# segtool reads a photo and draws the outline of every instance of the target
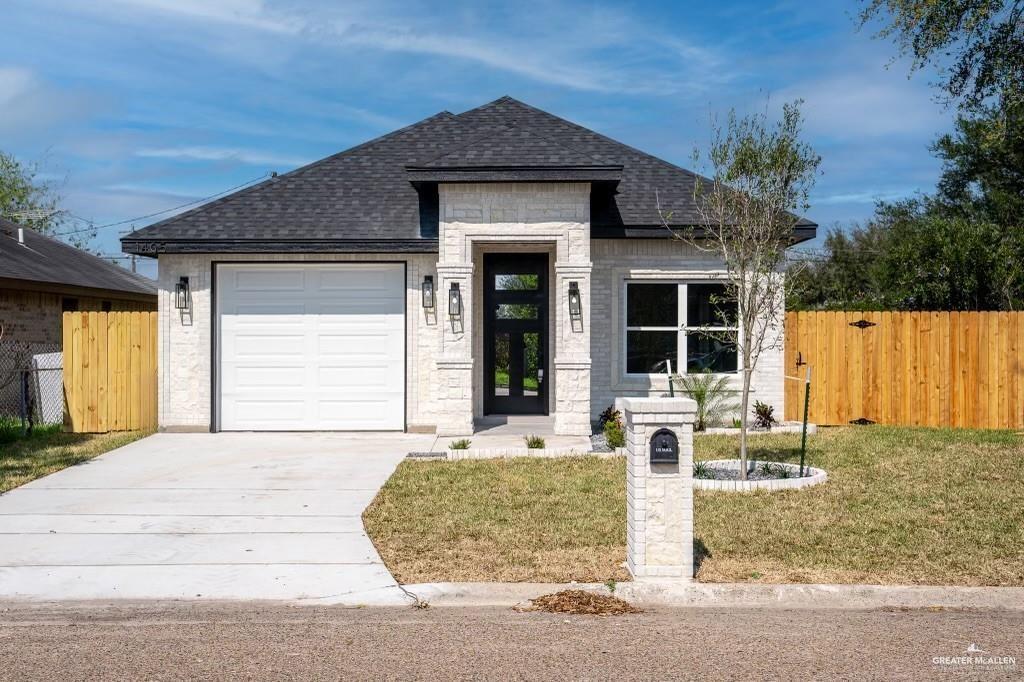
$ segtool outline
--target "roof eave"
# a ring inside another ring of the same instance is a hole
[[[435,182],[458,183],[491,182],[617,182],[622,179],[622,166],[524,167],[471,167],[429,168],[407,166],[406,170],[408,179],[414,184]]]
[[[121,240],[122,250],[126,253],[150,257],[156,257],[162,254],[201,254],[224,253],[248,254],[285,253],[295,254],[302,253],[435,253],[439,250],[437,239],[368,240],[350,239],[346,240],[302,239],[251,240],[229,239],[133,239],[126,237]]]

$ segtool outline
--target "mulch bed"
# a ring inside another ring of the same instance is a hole
[[[619,615],[637,613],[642,613],[641,609],[636,608],[624,600],[611,596],[597,594],[581,590],[565,590],[557,593],[541,596],[531,600],[532,608],[526,610],[542,611],[551,613],[589,615]]]

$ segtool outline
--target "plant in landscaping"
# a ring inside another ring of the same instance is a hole
[[[603,423],[603,432],[608,446],[612,448],[620,448],[625,446],[625,441],[624,426],[622,422],[620,412],[614,411],[612,417]]]
[[[543,437],[536,435],[529,435],[524,437],[525,443],[529,449],[543,449],[545,446],[545,440]]]
[[[761,463],[760,467],[761,473],[765,476],[772,476],[775,471],[775,465],[771,462],[766,461]]]
[[[747,423],[752,376],[763,353],[777,350],[783,345],[783,305],[787,250],[793,243],[800,212],[805,212],[821,159],[801,137],[800,100],[783,106],[782,118],[772,126],[766,113],[740,117],[732,110],[724,124],[712,120],[712,140],[705,158],[695,152],[695,161],[708,171],[693,184],[697,222],[689,228],[673,227],[672,213],[658,206],[664,228],[696,250],[712,254],[724,267],[724,280],[730,303],[735,302],[735,319],[730,321],[739,331],[702,329],[700,334],[737,347],[742,378],[740,444],[740,476],[745,480],[748,455]]]
[[[755,419],[755,427],[761,429],[770,430],[773,424],[778,423],[774,416],[774,407],[760,401],[755,401],[753,412]]]
[[[621,413],[615,408],[613,404],[606,408],[599,416],[599,425],[603,428],[608,421],[621,421]]]
[[[735,428],[741,428],[742,424],[742,420],[738,417],[734,417],[732,420],[732,427]]]
[[[678,377],[683,392],[697,404],[697,409],[694,427],[694,431],[705,431],[708,425],[714,425],[722,422],[726,415],[735,411],[739,405],[729,400],[736,392],[730,388],[728,376],[717,376],[706,371],[698,374],[686,374]]]
[[[713,476],[709,466],[703,461],[696,461],[693,465],[693,477],[701,479],[711,479]]]
[[[453,441],[449,444],[449,449],[454,450],[468,450],[472,442],[468,439],[460,439]]]

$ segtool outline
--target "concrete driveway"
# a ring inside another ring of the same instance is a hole
[[[408,451],[431,449],[432,434],[225,433],[221,434],[158,434],[0,495],[0,598],[47,600],[86,599],[274,599],[377,604],[402,602],[404,597],[364,531],[360,515]]]

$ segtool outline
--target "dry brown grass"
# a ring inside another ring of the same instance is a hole
[[[72,434],[53,429],[49,429],[23,439],[0,441],[0,494],[35,479],[77,464],[146,436],[149,432],[125,432],[102,434]]]
[[[809,462],[829,470],[830,482],[808,490],[746,494],[698,492],[694,506],[700,581],[1024,585],[1024,440],[1013,432],[862,427],[824,430],[809,441]],[[624,579],[624,463],[619,459],[573,458],[446,462],[404,462],[365,514],[367,529],[390,568],[402,582],[445,581],[600,581]],[[754,457],[797,462],[799,435],[758,436],[753,442]],[[734,456],[735,440],[725,436],[701,436],[695,442],[698,460]]]
[[[600,581],[629,578],[624,568],[625,514],[624,461],[620,458],[583,457],[558,459],[467,460],[450,462],[404,461],[363,515],[367,530],[390,569],[401,582],[460,581]]]

